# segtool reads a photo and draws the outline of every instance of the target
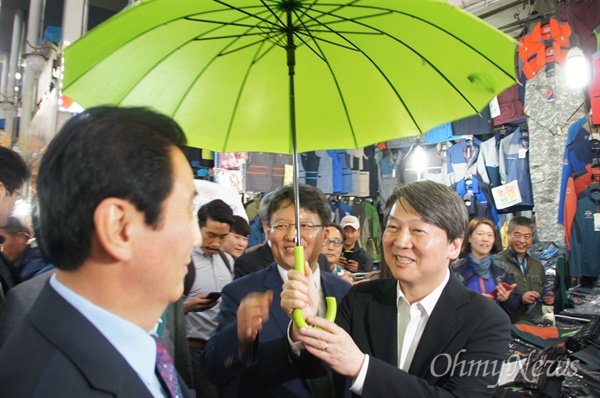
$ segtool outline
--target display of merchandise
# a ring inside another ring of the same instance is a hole
[[[535,207],[538,238],[543,241],[562,241],[564,237],[564,230],[556,221],[558,217],[559,191],[563,162],[560,156],[564,151],[567,136],[565,127],[584,117],[582,91],[569,88],[564,81],[563,72],[558,64],[550,70],[545,70],[527,81],[525,89],[525,112],[528,116],[530,173]]]

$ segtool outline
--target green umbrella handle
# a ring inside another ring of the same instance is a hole
[[[294,248],[295,262],[295,270],[305,275],[304,246],[297,246]],[[327,307],[326,314],[325,318],[333,323],[335,321],[337,310],[337,302],[335,297],[326,297],[326,301]],[[316,327],[312,325],[308,325],[304,319],[303,314],[303,310],[299,308],[293,310],[293,319],[296,324],[298,328],[305,327]]]

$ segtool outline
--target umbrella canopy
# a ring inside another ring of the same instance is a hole
[[[360,148],[380,141],[417,135],[441,124],[478,113],[496,95],[515,83],[514,56],[517,42],[476,17],[441,0],[241,0],[221,1],[199,0],[146,0],[131,6],[88,33],[65,49],[64,93],[86,107],[104,104],[151,107],[174,118],[186,132],[190,145],[222,152],[251,151],[291,153],[315,150]]]

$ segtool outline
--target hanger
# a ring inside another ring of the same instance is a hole
[[[590,192],[595,194],[599,194],[600,192],[600,182],[596,181],[594,181],[590,184],[589,189],[590,187]]]
[[[466,148],[466,156],[468,159],[472,159],[475,153],[474,148],[473,141],[473,137],[471,136],[466,136],[465,138],[467,147]]]

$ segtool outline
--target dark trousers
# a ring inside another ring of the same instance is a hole
[[[212,383],[206,376],[202,368],[200,357],[203,349],[190,347],[190,351],[195,391],[197,398],[231,398],[237,396],[237,380],[235,379],[228,383],[227,384],[219,385]]]

